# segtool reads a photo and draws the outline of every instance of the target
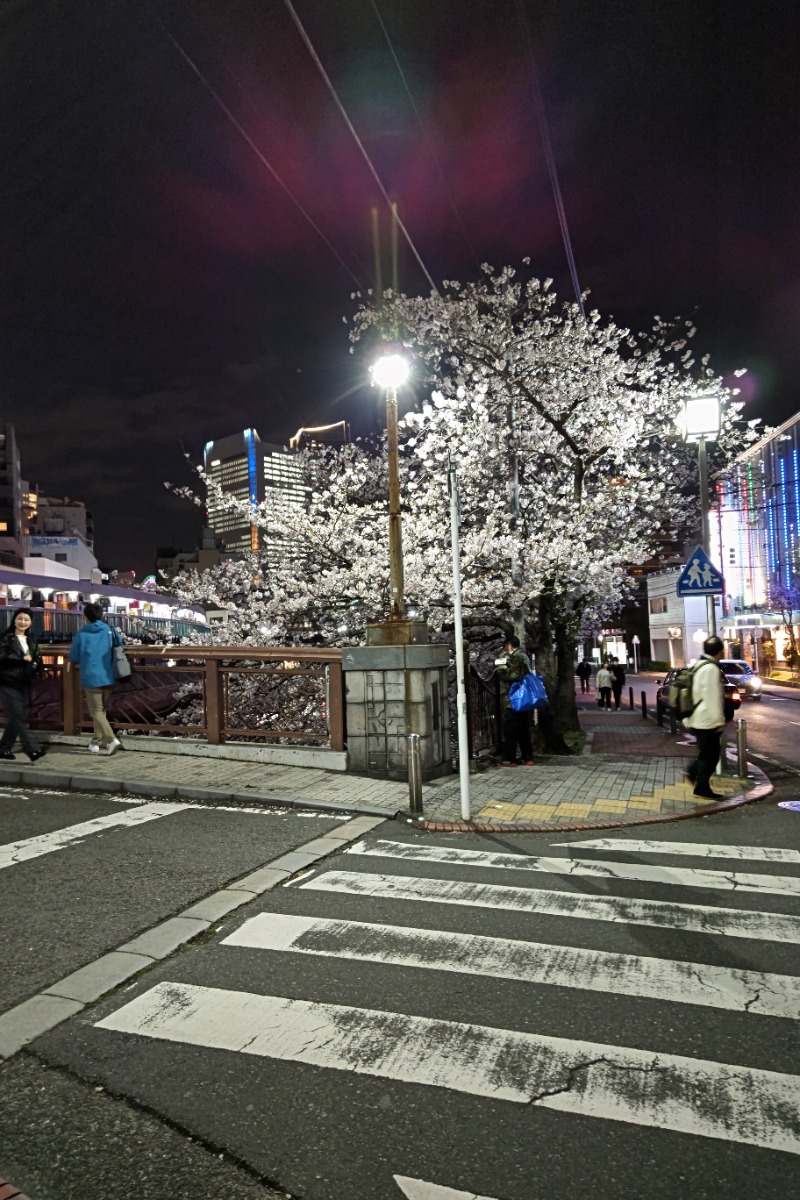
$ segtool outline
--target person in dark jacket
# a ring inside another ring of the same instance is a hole
[[[614,701],[615,710],[619,711],[621,707],[621,697],[626,678],[624,669],[615,656],[609,663],[609,667],[612,677],[612,690]]]
[[[576,667],[576,673],[581,683],[581,689],[582,693],[586,693],[590,691],[590,681],[592,673],[592,668],[590,663],[586,658]]]
[[[24,751],[32,762],[42,757],[44,751],[32,736],[27,727],[25,716],[26,699],[35,673],[40,666],[38,643],[32,631],[32,616],[29,609],[23,608],[15,611],[12,625],[0,636],[0,690],[2,694],[7,716],[6,728],[0,740],[0,759],[15,759],[13,748],[18,737]]]
[[[93,736],[89,746],[89,751],[109,756],[121,746],[108,720],[106,714],[115,677],[113,667],[113,648],[123,644],[118,632],[102,620],[102,611],[98,605],[90,603],[84,606],[84,617],[87,623],[72,640],[70,651],[70,661],[79,665],[82,685],[93,724]]]
[[[502,765],[508,767],[517,767],[517,744],[520,750],[522,765],[532,765],[533,761],[530,720],[530,712],[517,712],[512,709],[508,695],[506,695],[503,722],[503,756]],[[531,669],[530,660],[520,645],[520,639],[512,635],[505,641],[505,658],[497,661],[496,668],[497,674],[509,684],[520,681]]]

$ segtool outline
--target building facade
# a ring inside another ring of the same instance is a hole
[[[761,670],[769,657],[779,667],[791,645],[790,628],[800,637],[800,414],[796,415],[739,457],[717,484],[716,538],[712,519],[712,547],[718,551],[720,565],[725,578],[725,600],[722,637],[741,648],[741,656],[756,662],[761,649]]]
[[[292,516],[303,509],[308,492],[303,481],[301,460],[295,453],[277,444],[262,442],[256,430],[249,430],[207,443],[204,453],[204,468],[207,475],[223,492],[253,508],[263,504],[265,513],[277,522],[291,524]],[[246,520],[240,512],[228,509],[223,501],[209,492],[207,513],[209,527],[227,555],[235,556],[250,552],[262,554],[268,565],[277,565],[293,555],[293,540],[290,534],[262,529],[253,521]]]

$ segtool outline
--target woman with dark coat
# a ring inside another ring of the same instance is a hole
[[[12,624],[0,637],[0,692],[3,698],[7,716],[6,728],[0,740],[0,759],[14,759],[13,748],[18,737],[24,750],[32,762],[40,758],[44,753],[28,730],[25,718],[25,704],[31,683],[40,663],[38,643],[32,632],[32,618],[29,608],[17,609]]]

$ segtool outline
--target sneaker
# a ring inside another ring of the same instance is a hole
[[[121,742],[116,737],[106,746],[98,748],[101,755],[108,756],[113,755],[117,749],[121,747]]]
[[[716,800],[720,800],[724,798],[723,794],[715,792],[711,789],[704,791],[699,790],[695,788],[693,794],[697,797]]]
[[[35,762],[44,756],[46,752],[44,748],[40,748],[32,753],[29,753],[28,756],[31,762]]]
[[[516,761],[503,760],[500,765],[504,767],[517,767],[518,765]]]
[[[0,751],[0,759],[7,760],[15,760],[16,756],[11,751],[7,751],[3,750],[5,751]]]
[[[100,745],[95,743],[90,743],[88,749],[90,753],[96,754],[100,752]]]
[[[522,760],[522,765],[526,766],[530,766],[534,765],[534,760]]]

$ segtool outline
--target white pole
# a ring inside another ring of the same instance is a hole
[[[448,474],[450,502],[452,565],[454,604],[454,626],[456,669],[459,764],[461,807],[461,814],[464,821],[470,821],[469,774],[469,748],[466,693],[464,666],[459,537],[458,494],[457,474],[455,468],[449,467]]]
[[[633,646],[634,668],[634,674],[638,674],[637,655],[637,645],[634,641]]]

